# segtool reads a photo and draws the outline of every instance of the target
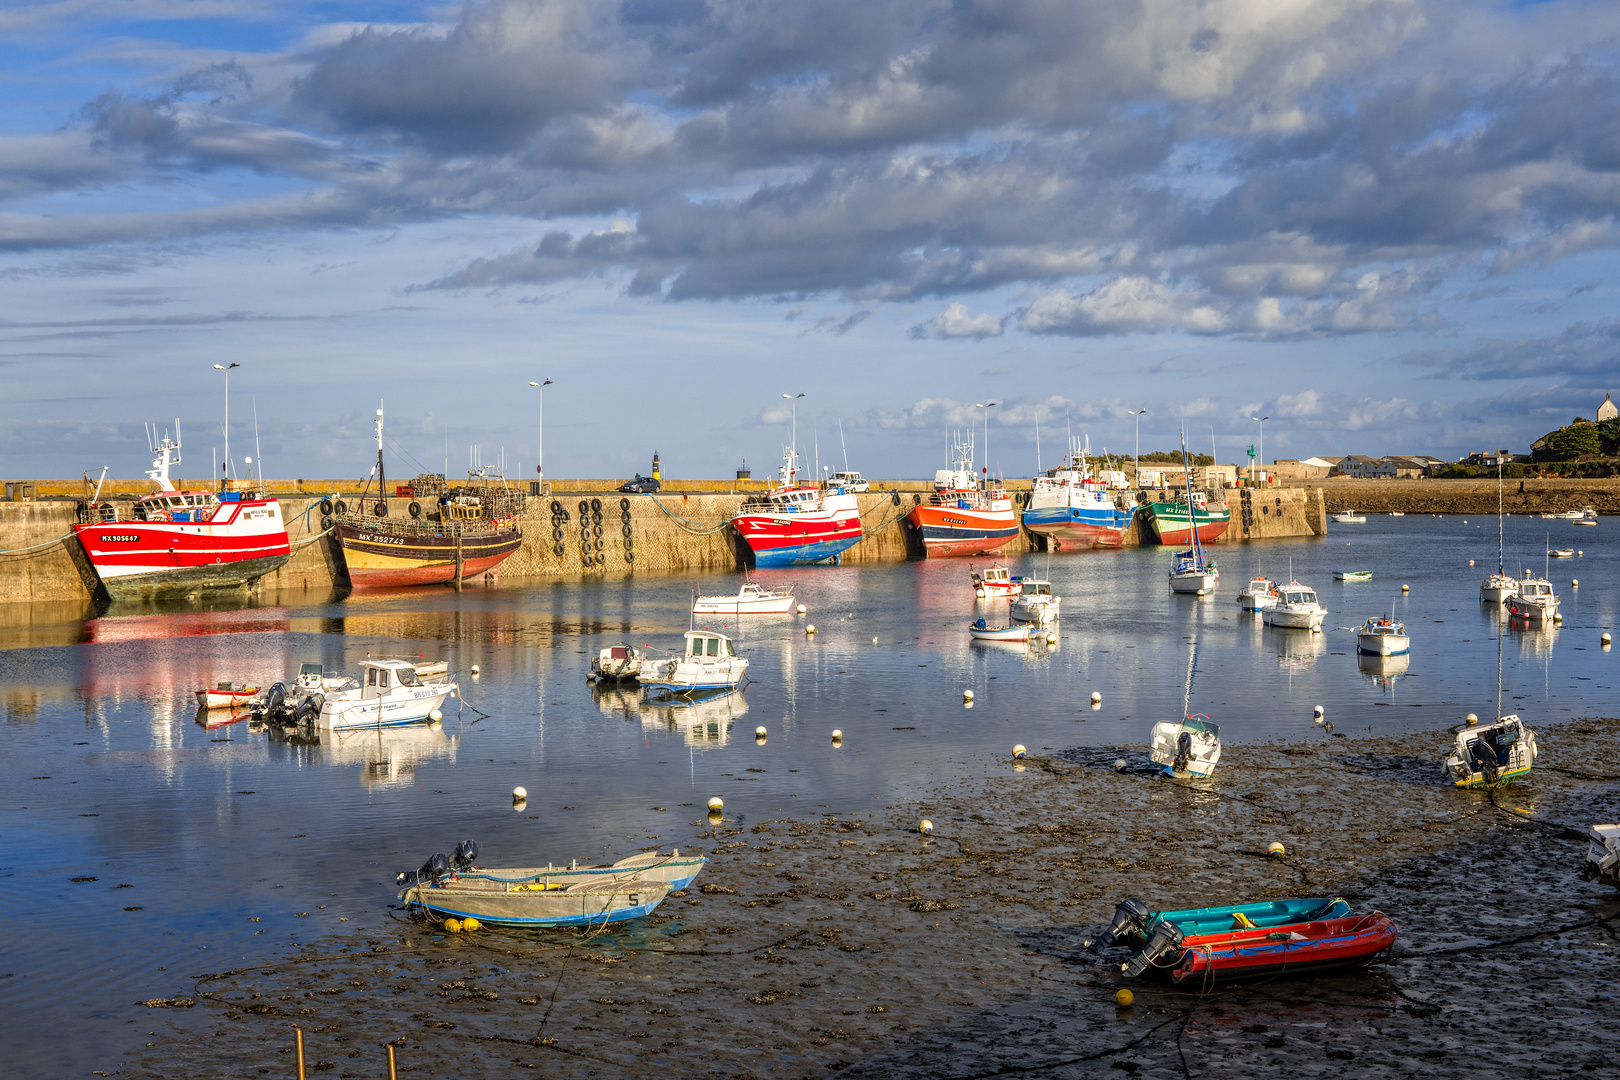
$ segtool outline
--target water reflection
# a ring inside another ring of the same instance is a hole
[[[440,726],[412,725],[360,731],[338,732],[323,731],[318,745],[308,748],[307,760],[316,766],[358,767],[360,785],[368,790],[411,785],[415,782],[418,763],[438,759],[452,765],[456,762],[459,738],[448,734]]]
[[[1410,654],[1405,654],[1387,657],[1364,654],[1358,654],[1358,669],[1381,689],[1387,690],[1393,688],[1395,680],[1406,673],[1410,665],[1411,659]]]
[[[1327,651],[1326,635],[1318,632],[1278,628],[1272,628],[1276,646],[1279,668],[1293,674],[1302,672],[1312,667],[1318,657]]]
[[[687,698],[652,699],[641,702],[639,715],[644,729],[664,731],[681,734],[687,746],[700,748],[724,746],[728,743],[734,726],[749,710],[742,691],[721,691],[712,695]]]

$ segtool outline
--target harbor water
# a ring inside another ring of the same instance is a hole
[[[1048,576],[1063,605],[1055,644],[970,643],[966,627],[982,614],[995,626],[1007,603],[974,598],[967,559],[764,571],[759,580],[793,587],[806,615],[701,618],[696,625],[733,634],[751,666],[745,691],[696,704],[647,702],[634,688],[592,688],[585,677],[597,649],[617,643],[677,649],[695,592],[734,592],[742,576],[651,576],[499,588],[390,590],[341,596],[268,594],[245,606],[170,605],[65,621],[48,605],[9,612],[0,628],[0,878],[13,922],[0,962],[0,1003],[10,1075],[40,1078],[134,1069],[165,1039],[208,1040],[207,1004],[157,1011],[138,1002],[194,998],[199,973],[269,968],[311,948],[366,951],[397,936],[393,875],[475,837],[489,866],[618,859],[652,847],[712,852],[717,840],[702,807],[720,795],[731,830],[785,820],[861,819],[879,844],[918,806],[986,785],[1017,806],[1005,766],[1014,743],[1061,762],[1128,754],[1140,764],[1151,724],[1201,712],[1218,724],[1229,755],[1215,782],[1287,794],[1312,780],[1285,773],[1245,774],[1243,748],[1347,738],[1363,749],[1397,741],[1415,761],[1438,761],[1465,713],[1488,717],[1500,706],[1535,728],[1613,711],[1616,657],[1598,641],[1616,622],[1620,526],[1508,518],[1507,573],[1542,572],[1547,539],[1583,553],[1550,563],[1564,618],[1561,627],[1508,627],[1504,611],[1478,603],[1479,580],[1497,565],[1496,518],[1407,516],[1332,527],[1327,538],[1214,547],[1222,582],[1212,597],[1172,596],[1165,582],[1171,551],[1152,547],[1009,559],[1014,573]],[[443,726],[346,733],[307,746],[196,708],[192,691],[223,681],[287,682],[303,662],[351,674],[368,655],[446,660],[463,693],[446,702]],[[1234,601],[1252,574],[1314,586],[1329,613],[1322,634],[1268,628]],[[1410,661],[1358,660],[1350,627],[1382,612],[1404,621],[1413,641]],[[1020,924],[982,927],[1021,953],[1046,917],[1024,909]],[[731,928],[781,920],[781,910],[765,906],[726,913]],[[1112,903],[1100,898],[1062,917],[1105,921]],[[1333,570],[1372,570],[1367,582],[1334,582]],[[243,1052],[241,1076],[266,1068],[268,1059]],[[685,909],[684,924],[700,924],[713,906]],[[527,806],[513,809],[513,787],[527,788]]]

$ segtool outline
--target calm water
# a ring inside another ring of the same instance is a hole
[[[8,613],[0,630],[1,881],[14,924],[0,959],[1,1052],[28,1076],[111,1069],[167,1017],[132,1006],[143,998],[192,994],[190,975],[266,961],[321,935],[374,933],[386,920],[393,873],[474,836],[491,864],[625,856],[645,846],[687,843],[711,794],[744,821],[791,814],[874,812],[952,778],[980,775],[1011,747],[1141,746],[1151,722],[1180,715],[1192,644],[1198,646],[1190,706],[1215,718],[1227,742],[1322,735],[1309,718],[1319,703],[1342,731],[1442,730],[1467,713],[1494,709],[1500,616],[1477,602],[1478,581],[1496,561],[1495,519],[1408,517],[1335,527],[1330,538],[1218,548],[1224,579],[1213,599],[1169,595],[1166,548],[1022,558],[1013,572],[1048,574],[1065,603],[1059,645],[1026,648],[969,643],[965,624],[997,609],[973,599],[965,560],[772,572],[761,579],[794,584],[808,616],[752,617],[737,633],[754,681],[743,695],[690,708],[643,704],[634,692],[593,693],[584,677],[595,649],[621,641],[675,647],[695,588],[734,589],[737,578],[671,577],[467,591],[417,590],[312,602],[307,597],[240,610],[119,613],[68,623],[51,607]],[[199,724],[190,691],[220,680],[285,680],[304,661],[349,671],[369,653],[445,658],[463,685],[465,708],[450,702],[443,728],[350,735],[299,748],[238,725]],[[1505,704],[1534,722],[1606,710],[1615,658],[1598,648],[1598,630],[1614,628],[1618,523],[1591,527],[1509,518],[1509,570],[1541,566],[1545,532],[1585,553],[1551,565],[1565,605],[1562,630],[1509,630],[1501,643]],[[1333,628],[1393,608],[1415,639],[1405,671],[1363,670],[1351,634],[1271,630],[1235,607],[1236,592],[1253,572],[1285,579],[1292,574],[1319,589]],[[1332,569],[1374,569],[1372,583],[1333,583]],[[521,784],[531,793],[526,811],[514,814],[508,792]]]

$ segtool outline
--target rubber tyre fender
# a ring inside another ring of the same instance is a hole
[[[578,503],[578,509],[581,514],[589,513],[590,508],[588,502],[582,499]]]
[[[375,504],[374,511],[375,515],[379,518],[386,518],[388,515],[388,507],[385,500],[381,500]]]
[[[631,550],[634,546],[634,542],[632,537],[628,536],[624,538],[623,545],[627,551]]]
[[[565,546],[559,542],[554,544],[553,550],[555,555],[559,557],[563,556],[565,551]]]
[[[593,526],[593,535],[599,539],[603,534],[603,526],[599,523]]]
[[[620,498],[620,504],[621,510],[627,514],[630,509],[630,500],[627,498]]]
[[[348,512],[348,508],[346,502],[342,500],[337,500],[334,506],[335,510],[338,515],[343,515]]]
[[[633,534],[632,526],[627,522],[622,527],[622,534],[627,540],[631,538]]]
[[[593,563],[593,558],[588,554],[582,555],[582,566],[589,568]]]
[[[554,516],[555,516],[563,512],[562,504],[557,500],[553,499],[550,503],[550,508]]]
[[[422,509],[420,503],[414,500],[409,503],[408,508],[409,516],[414,519],[419,519],[422,513]]]
[[[634,562],[634,551],[627,548],[624,554],[625,562]]]
[[[593,498],[591,501],[591,510],[595,513],[600,514],[602,504],[600,498]]]
[[[600,539],[596,539],[594,544],[595,548],[598,552],[604,550],[604,541]]]
[[[333,518],[329,516],[326,516],[321,519],[321,525],[322,531],[329,531],[333,526]]]
[[[333,505],[330,499],[322,499],[319,505],[320,513],[324,516],[328,516],[332,514],[333,510]]]
[[[554,527],[552,533],[554,541],[560,542],[563,538],[563,530],[560,528]]]
[[[921,501],[921,497],[920,494],[913,494],[913,505],[916,506],[920,505]]]
[[[592,523],[600,524],[604,520],[600,511],[593,511],[591,517]]]

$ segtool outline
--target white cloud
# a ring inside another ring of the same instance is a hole
[[[966,338],[979,339],[1002,335],[1005,317],[996,317],[986,313],[975,316],[970,314],[967,305],[963,303],[953,303],[933,319],[911,328],[910,335],[914,338],[958,339]]]

